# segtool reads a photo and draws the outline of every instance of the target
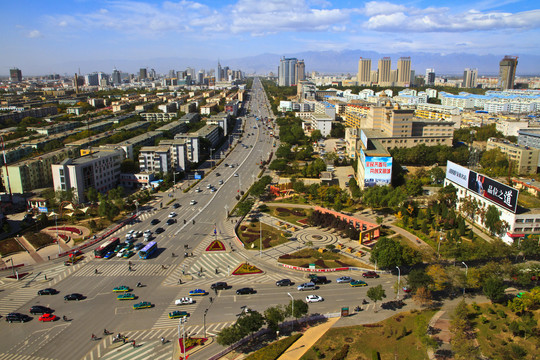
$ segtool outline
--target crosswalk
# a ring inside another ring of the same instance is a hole
[[[179,321],[178,319],[170,319],[168,314],[176,310],[183,311],[187,311],[191,316],[196,309],[201,301],[200,298],[194,298],[196,303],[188,305],[184,305],[178,306],[173,303],[167,307],[152,327],[153,329],[166,328],[177,325]],[[181,294],[176,298],[178,299],[188,294]]]
[[[0,360],[53,360],[55,359],[46,358],[38,356],[29,355],[17,354],[3,353],[1,354],[0,355]]]
[[[0,314],[6,314],[12,312],[14,312],[32,299],[37,296],[37,290],[33,288],[21,288],[15,290],[8,295],[3,297],[0,301]]]
[[[170,343],[162,345],[160,341],[161,336],[171,342],[176,342],[179,336],[178,329],[178,319],[174,325],[167,328],[157,328],[142,330],[123,332],[121,333],[130,340],[135,340],[137,345],[134,349],[131,344],[113,343],[113,336],[105,338],[89,353],[81,360],[94,360],[98,359],[111,360],[142,360],[151,359],[155,360],[168,359],[172,358],[173,349]],[[206,329],[206,336],[214,336],[224,328],[233,324],[233,322],[224,322],[218,323],[205,324],[189,325],[185,324],[185,334],[193,336],[203,336]],[[34,360],[33,358],[27,360]]]
[[[91,277],[101,276],[114,277],[135,276],[139,277],[144,276],[158,276],[156,277],[168,276],[170,272],[172,272],[174,268],[173,266],[165,266],[161,264],[149,263],[142,261],[132,261],[131,269],[126,261],[104,260],[103,262],[93,263],[92,266],[86,266],[78,271],[72,276],[83,277]],[[95,272],[96,268],[99,272]]]

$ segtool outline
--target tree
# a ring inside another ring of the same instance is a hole
[[[286,313],[286,309],[284,309],[282,305],[278,305],[271,307],[267,308],[264,312],[264,316],[267,324],[270,329],[275,332],[279,330],[279,324],[284,321]]]
[[[255,332],[261,329],[265,322],[263,315],[256,311],[252,311],[247,314],[240,316],[237,322],[238,327],[240,328],[243,333],[250,333],[252,337]]]
[[[429,265],[426,272],[428,276],[433,280],[432,285],[434,290],[439,291],[444,290],[447,286],[449,282],[449,278],[445,270],[440,264]]]
[[[385,290],[382,287],[382,285],[378,285],[378,286],[370,288],[367,292],[367,296],[373,301],[375,302],[375,310],[376,308],[377,301],[381,301],[384,298],[386,298]]]
[[[93,187],[89,187],[87,190],[86,195],[86,199],[91,202],[96,202],[98,199],[98,194],[97,190]]]
[[[435,349],[438,347],[438,343],[435,339],[428,335],[428,331],[429,323],[427,319],[424,315],[420,315],[415,317],[415,323],[414,332],[415,336],[419,339],[421,343],[430,348]]]
[[[485,224],[487,229],[493,234],[498,234],[497,229],[498,231],[498,227],[497,225],[500,221],[500,217],[499,212],[495,206],[491,205],[489,205],[487,210]]]
[[[433,281],[431,277],[426,273],[425,269],[421,268],[418,268],[411,270],[408,276],[407,281],[408,285],[413,291],[419,289],[417,288],[425,287],[429,286],[432,282]]]
[[[422,306],[429,306],[432,302],[432,295],[430,290],[425,287],[420,287],[413,296],[413,300]]]
[[[505,296],[504,292],[506,287],[500,277],[496,276],[492,276],[485,280],[483,287],[483,291],[486,296],[490,299],[492,303],[495,302],[499,302],[503,300]]]
[[[288,144],[283,144],[279,146],[275,154],[278,159],[291,159],[292,155],[291,150],[291,146]]]
[[[372,251],[370,260],[377,263],[379,268],[387,269],[402,265],[402,254],[403,248],[401,244],[397,241],[389,238],[384,237],[379,240],[375,246]]]
[[[228,346],[233,344],[239,341],[245,336],[240,329],[237,324],[234,324],[221,330],[217,335],[216,339],[218,343],[223,346]]]
[[[269,165],[269,169],[272,170],[281,172],[285,171],[288,167],[287,165],[287,161],[284,159],[276,159]]]
[[[319,141],[322,137],[322,134],[320,130],[314,130],[311,134],[311,141],[315,142]]]
[[[293,304],[293,300],[291,300],[287,306],[286,311],[287,316],[291,316],[295,318],[296,320],[301,317],[307,314],[309,309],[309,307],[307,303],[301,300],[294,300],[294,307]]]

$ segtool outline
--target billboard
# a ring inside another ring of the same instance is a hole
[[[364,187],[379,186],[383,186],[390,185],[391,181],[392,167],[392,157],[377,157],[365,156],[362,151],[362,158],[365,159],[364,164]]]
[[[447,179],[478,194],[482,197],[491,201],[506,209],[515,213],[517,208],[517,203],[519,192],[515,189],[483,175],[448,161],[447,164],[447,171],[446,175]]]
[[[360,138],[361,136],[361,141],[366,149],[368,148],[368,140],[366,135],[364,131],[362,129],[361,131]]]

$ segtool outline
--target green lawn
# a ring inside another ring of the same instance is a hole
[[[313,210],[311,209],[298,208],[283,206],[276,207],[272,206],[270,209],[270,214],[275,217],[284,221],[300,226],[304,225],[298,222],[298,221],[306,218],[310,216]]]
[[[278,358],[295,342],[303,335],[299,333],[277,341],[270,344],[250,355],[245,360],[274,360]]]
[[[414,336],[415,318],[421,316],[430,319],[436,311],[424,311],[413,313],[407,312],[399,314],[374,325],[373,327],[359,326],[332,328],[328,331],[302,356],[302,360],[323,359],[332,359],[335,354],[342,350],[345,345],[349,346],[346,357],[340,357],[340,359],[372,359],[373,350],[379,352],[381,360],[406,359],[413,359],[418,360],[427,359],[427,348]],[[363,316],[360,314],[354,316]]]
[[[351,267],[355,267],[370,268],[370,266],[364,263],[351,258],[338,252],[326,251],[322,253],[314,249],[306,248],[290,254],[287,254],[279,258],[278,262],[285,264],[294,266],[307,267],[313,263],[316,268],[328,268]]]
[[[238,229],[238,235],[241,241],[245,244],[245,248],[249,250],[260,250],[261,235],[260,232],[259,222],[252,223],[250,222],[244,222]],[[289,241],[287,237],[283,236],[284,231],[262,223],[262,241],[263,249],[270,248]]]

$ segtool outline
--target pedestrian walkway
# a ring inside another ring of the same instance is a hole
[[[174,301],[164,310],[162,314],[154,324],[152,327],[154,329],[164,328],[168,328],[172,326],[178,325],[179,319],[170,319],[168,315],[174,311],[186,311],[190,316],[197,308],[201,302],[202,297],[197,297],[193,299],[195,302],[194,304],[184,305],[175,305]],[[179,299],[183,297],[188,297],[187,290],[181,292],[175,299]]]
[[[147,276],[154,276],[158,277],[167,276],[173,271],[174,267],[172,266],[163,266],[162,264],[148,263],[142,261],[132,261],[131,270],[127,261],[123,260],[116,261],[114,260],[104,260],[104,262],[95,262],[85,266],[72,275],[79,277],[101,277],[105,276],[110,277],[138,276],[136,277]],[[96,268],[98,271],[97,275],[95,272]]]
[[[53,360],[55,359],[41,357],[39,356],[27,355],[21,354],[17,354],[1,353],[0,356],[0,360]]]
[[[32,288],[22,288],[13,291],[8,295],[0,299],[0,314],[6,314],[15,311],[20,308],[31,300],[35,298],[37,294],[37,290]]]
[[[337,322],[339,318],[330,318],[325,322],[319,325],[310,328],[304,332],[303,336],[299,338],[296,342],[292,344],[290,348],[281,355],[277,360],[297,360],[319,340],[326,332],[329,329]]]

